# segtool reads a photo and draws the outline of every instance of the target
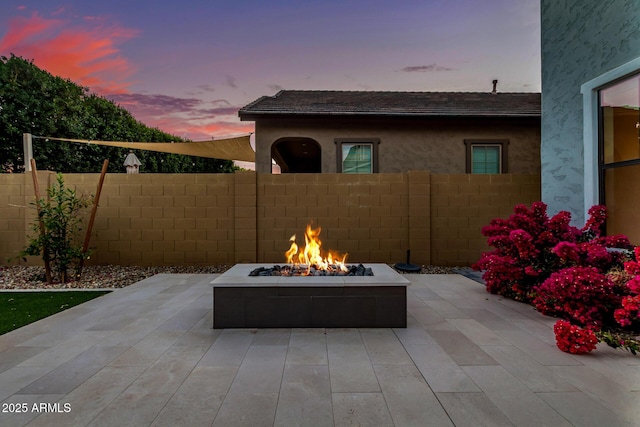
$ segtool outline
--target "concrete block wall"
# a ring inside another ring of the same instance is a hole
[[[284,263],[290,237],[296,233],[298,245],[304,245],[304,234],[307,224],[321,227],[322,248],[348,254],[349,262],[404,262],[410,249],[412,263],[442,265],[471,265],[488,249],[480,231],[493,217],[508,217],[517,203],[529,204],[540,199],[540,175],[460,175],[432,174],[426,171],[411,171],[406,173],[362,175],[324,174],[299,174],[277,175],[243,172],[232,174],[110,174],[106,176],[90,245],[96,250],[87,264],[154,265],[206,265],[251,262]],[[0,266],[24,247],[35,217],[33,184],[30,174],[2,174],[0,180]],[[91,197],[96,191],[100,174],[66,174],[66,186]],[[55,182],[55,173],[39,171],[40,191],[44,197],[47,184]],[[41,264],[40,259],[32,257],[28,264]]]
[[[251,172],[238,172],[233,175],[233,184],[234,206],[233,224],[229,224],[233,229],[233,235],[229,234],[229,243],[233,243],[235,255],[234,257],[235,263],[254,263],[258,261],[257,254],[257,177],[255,173]]]
[[[514,206],[518,204],[530,205],[540,199],[540,176],[536,174],[532,175],[511,175],[431,174],[431,244],[433,249],[430,263],[437,265],[461,266],[474,264],[484,252],[492,249],[486,243],[486,238],[481,235],[481,228],[497,217],[506,218],[512,214]]]
[[[13,264],[21,262],[17,254],[26,247],[31,237],[36,234],[33,229],[37,216],[35,202],[35,190],[33,178],[31,173],[25,174],[0,174],[0,265],[6,265],[11,258]],[[46,197],[46,190],[55,180],[56,174],[49,171],[39,171],[37,175],[40,197]],[[38,265],[42,264],[41,260],[31,259],[30,264]]]
[[[342,174],[295,174],[281,175],[259,174],[257,199],[258,259],[262,262],[282,263],[286,261],[284,253],[290,248],[289,238],[295,234],[298,246],[304,246],[304,233],[308,224],[322,229],[320,236],[323,250],[349,254],[347,259],[351,262],[395,262],[404,260],[409,244],[409,174],[346,175]]]
[[[27,175],[23,174],[0,174],[0,253],[5,257],[13,256],[25,247],[25,214],[27,209],[25,205],[25,192],[27,187],[25,183]],[[0,263],[2,266],[5,260],[3,259]]]
[[[195,265],[232,264],[236,262],[236,248],[234,242],[236,218],[235,175],[217,174],[169,174],[165,175],[145,174],[109,174],[105,178],[90,245],[95,249],[89,264],[156,265]],[[80,193],[95,194],[100,174],[67,174],[64,182]]]
[[[432,250],[431,240],[432,236],[431,227],[431,174],[427,171],[411,171],[407,173],[408,179],[408,229],[409,243],[408,247],[411,251],[410,263],[431,264]],[[398,261],[404,262],[407,258],[402,258]]]

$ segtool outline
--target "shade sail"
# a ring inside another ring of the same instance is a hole
[[[176,142],[172,143],[160,142],[133,142],[111,141],[98,141],[60,138],[46,137],[47,139],[67,142],[71,142],[119,147],[135,150],[144,150],[201,157],[252,162],[255,162],[255,153],[250,144],[250,135],[243,135],[243,136],[205,141],[191,142]]]

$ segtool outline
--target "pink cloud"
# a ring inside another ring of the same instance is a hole
[[[226,121],[218,121],[200,124],[191,122],[182,118],[176,117],[149,117],[144,123],[151,127],[155,127],[173,135],[188,139],[195,141],[208,140],[214,137],[221,137],[233,135],[247,134],[254,131],[254,123],[249,123]]]
[[[237,121],[237,114],[240,106],[235,106],[223,99],[206,102],[201,99],[192,97],[186,98],[156,94],[121,93],[107,95],[107,97],[128,110],[139,120],[149,126],[155,127],[171,134],[193,140],[204,140],[209,139],[213,136],[223,136],[253,132],[255,126],[251,123],[242,123]]]
[[[30,38],[35,34],[40,34],[52,27],[58,26],[63,22],[58,20],[50,20],[44,19],[34,13],[31,18],[16,17],[10,20],[9,25],[9,29],[5,35],[0,41],[0,51],[9,51],[13,52],[14,48],[22,48],[25,40]]]
[[[46,19],[35,12],[29,17],[14,17],[9,22],[9,30],[0,40],[0,52],[12,53],[27,59],[33,59],[35,64],[57,76],[68,78],[81,85],[91,87],[96,93],[115,92],[124,92],[129,85],[127,79],[135,70],[131,63],[121,56],[117,44],[136,36],[139,31],[116,26],[94,25],[90,28],[72,26],[63,19]]]
[[[164,95],[146,95],[131,92],[129,79],[136,67],[120,53],[119,44],[137,36],[139,31],[111,24],[102,16],[84,16],[81,21],[71,21],[63,18],[65,10],[61,7],[54,14],[57,18],[45,18],[34,12],[29,16],[17,16],[9,20],[8,30],[0,39],[0,54],[7,55],[11,53],[33,61],[39,67],[53,74],[90,88],[92,92],[108,97],[131,112],[138,121],[168,133],[193,140],[204,140],[212,137],[253,132],[254,124],[237,122],[237,111],[239,107],[235,107],[225,100],[218,100],[207,103],[197,98],[181,98]],[[228,85],[234,83],[233,78],[227,77]],[[202,89],[211,92],[213,88],[207,87]]]

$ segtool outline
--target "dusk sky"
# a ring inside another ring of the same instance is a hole
[[[300,0],[171,1],[165,0],[111,0],[106,2],[39,0],[3,0],[0,21],[0,55],[15,54],[54,74],[78,83],[126,108],[141,122],[169,133],[194,140],[253,132],[253,122],[239,122],[236,110],[263,95],[272,95],[283,89],[427,91],[490,91],[492,79],[499,79],[498,90],[504,92],[540,92],[540,27],[539,0]]]

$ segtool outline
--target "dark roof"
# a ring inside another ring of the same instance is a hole
[[[442,92],[387,92],[365,91],[317,91],[283,90],[272,96],[264,96],[240,109],[239,116],[243,119],[251,120],[261,116],[291,116],[344,115],[367,116],[406,116],[425,117],[429,116],[450,117],[541,117],[541,93]]]

